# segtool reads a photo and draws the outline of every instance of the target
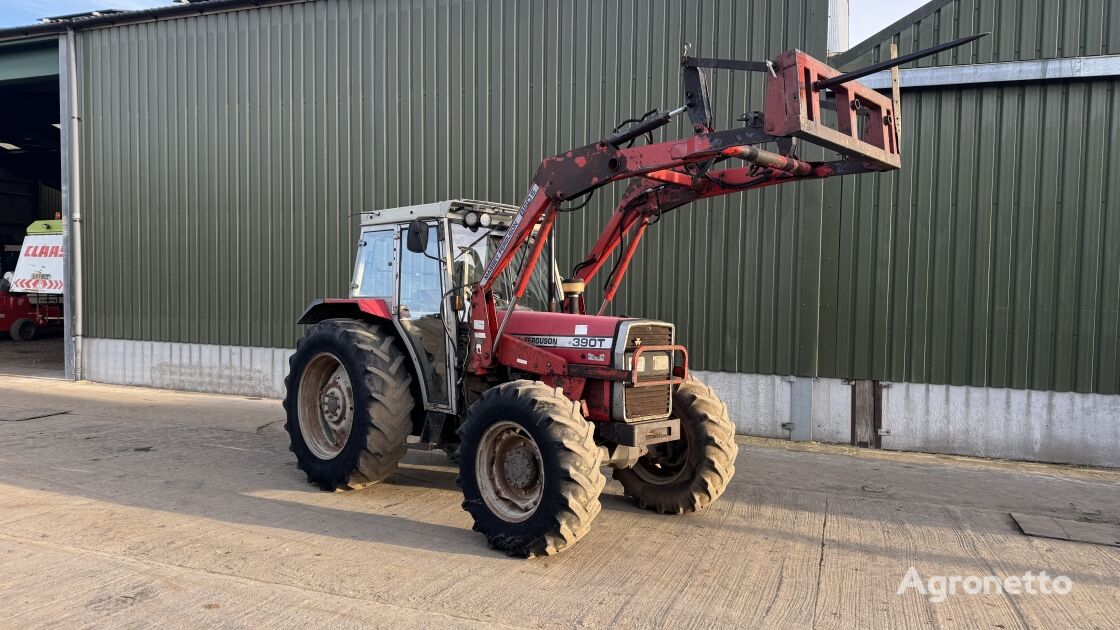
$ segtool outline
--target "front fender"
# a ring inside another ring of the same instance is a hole
[[[355,298],[313,300],[297,321],[298,324],[312,324],[329,319],[343,318],[390,322],[394,318],[387,302],[380,298]]]

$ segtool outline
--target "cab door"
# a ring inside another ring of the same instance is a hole
[[[401,245],[407,236],[407,226],[397,227],[397,249],[399,253],[399,271],[396,298],[396,323],[414,361],[423,391],[426,409],[455,413],[456,399],[454,393],[455,375],[455,316],[450,311],[447,297],[450,287],[447,265],[449,246],[446,240],[446,221],[432,221],[428,223],[429,234],[427,250],[423,253],[413,252]]]

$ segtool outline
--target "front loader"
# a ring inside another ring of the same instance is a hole
[[[734,423],[716,393],[690,374],[688,356],[672,323],[606,314],[642,237],[663,214],[700,199],[831,176],[894,170],[901,167],[897,82],[892,99],[855,82],[868,71],[843,74],[795,49],[765,63],[683,56],[684,104],[629,120],[602,140],[543,160],[520,207],[466,199],[363,213],[350,297],[314,301],[298,321],[309,326],[290,361],[285,405],[292,450],[309,481],[327,490],[361,487],[390,477],[408,447],[447,450],[458,463],[463,505],[491,546],[515,556],[550,555],[566,549],[586,534],[599,509],[606,465],[640,506],[668,515],[700,510],[721,496],[734,474],[737,456]],[[599,187],[626,180],[631,182],[589,254],[563,279],[556,270],[552,232],[559,214],[581,209]],[[743,115],[744,127],[721,131],[714,129],[704,72],[715,69],[766,73],[764,110]],[[686,114],[695,133],[686,139],[653,142],[653,132]],[[585,288],[609,264],[598,313],[586,313]],[[972,41],[974,36],[868,68],[875,72]],[[826,148],[834,159],[806,162],[797,152],[804,141]]]

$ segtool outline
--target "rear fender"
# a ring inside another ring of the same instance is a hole
[[[329,319],[345,318],[362,320],[392,322],[393,318],[387,302],[383,299],[377,298],[354,298],[352,299],[324,299],[314,300],[307,308],[297,321],[298,324],[313,324]]]
[[[379,298],[353,298],[349,299],[320,299],[312,301],[297,321],[298,324],[313,324],[330,319],[350,319],[375,323],[386,323],[385,330],[393,335],[407,358],[413,378],[412,391],[415,400],[419,403],[414,408],[412,416],[414,435],[419,435],[427,415],[428,400],[417,376],[419,374],[415,356],[409,352],[396,327],[393,323],[393,316],[386,301]]]

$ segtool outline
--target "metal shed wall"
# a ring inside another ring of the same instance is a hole
[[[1120,80],[1100,79],[1062,82],[1011,83],[903,91],[904,169],[888,176],[848,178],[826,182],[825,240],[822,255],[820,375],[908,382],[1120,394],[1120,91]],[[1077,0],[1061,3],[1009,0],[936,0],[833,62],[849,68],[882,58],[893,40],[903,53],[975,32],[994,31],[992,36],[917,65],[964,64],[1120,53],[1120,4],[1107,0]]]
[[[827,30],[827,0],[524,2],[513,0],[325,0],[82,31],[78,34],[85,333],[88,337],[291,348],[299,332],[292,322],[310,298],[344,294],[350,274],[356,212],[463,196],[518,203],[541,157],[600,138],[622,117],[681,102],[677,62],[683,42],[692,42],[694,54],[760,59],[796,46],[823,57]],[[614,310],[667,318],[680,324],[697,365],[709,369],[784,373],[814,370],[822,185],[750,194],[667,218],[653,231]],[[608,194],[600,194],[596,204],[560,225],[563,259],[573,264],[606,219]],[[762,79],[720,79],[715,82],[715,104],[723,126],[748,109],[747,93],[760,96]]]
[[[980,88],[904,92],[905,169],[889,176],[847,178],[828,183],[822,270],[821,376],[947,384],[1120,394],[1120,204],[1120,80],[1085,82],[992,86]],[[828,212],[834,204],[848,209],[843,213]]]
[[[992,35],[973,44],[921,60],[908,67],[921,67],[1048,59],[1115,54],[1120,53],[1120,4],[1111,0],[934,0],[913,13],[845,53],[832,58],[837,67],[856,67],[889,58],[889,44],[893,41],[903,54],[976,33],[989,31]]]

